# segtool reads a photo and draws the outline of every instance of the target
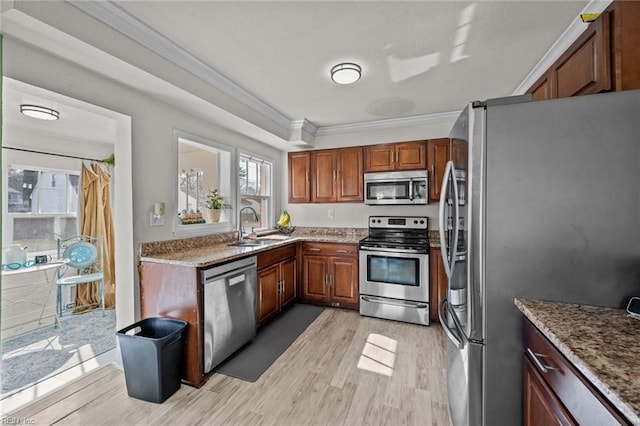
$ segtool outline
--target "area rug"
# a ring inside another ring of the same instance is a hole
[[[116,347],[116,331],[115,310],[105,310],[103,316],[102,311],[95,311],[63,317],[61,327],[50,326],[7,339],[2,339],[0,349],[2,356],[0,367],[0,375],[1,387],[0,400],[24,388],[32,385],[57,374],[109,350]]]
[[[253,341],[242,348],[213,370],[216,372],[250,382],[255,382],[318,316],[324,311],[323,307],[312,305],[296,304],[260,329],[256,337]]]

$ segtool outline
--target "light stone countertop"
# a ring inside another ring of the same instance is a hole
[[[515,298],[515,303],[518,308],[557,348],[610,402],[614,406],[635,425],[640,425],[640,320],[632,318],[623,309]]]
[[[245,247],[229,246],[230,241],[214,241],[210,244],[203,245],[199,243],[192,245],[185,243],[176,249],[158,250],[153,251],[142,248],[139,260],[143,262],[161,263],[202,268],[244,257],[258,254],[265,251],[302,241],[336,243],[358,244],[360,240],[367,235],[359,230],[353,232],[341,233],[314,232],[311,230],[307,232],[297,232],[289,237],[278,235],[266,235],[257,239],[275,240],[265,245]],[[155,245],[154,249],[163,242],[149,243]],[[175,242],[169,242],[172,246]]]

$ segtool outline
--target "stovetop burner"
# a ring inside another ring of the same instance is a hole
[[[360,248],[389,248],[397,250],[427,251],[429,246],[428,231],[428,217],[402,217],[396,216],[392,217],[376,216],[369,217],[369,236],[360,241]]]

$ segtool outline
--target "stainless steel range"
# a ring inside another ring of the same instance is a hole
[[[428,217],[400,216],[370,216],[369,221],[369,236],[360,241],[359,263],[360,281],[360,314],[364,315],[425,325],[429,325],[429,262]]]

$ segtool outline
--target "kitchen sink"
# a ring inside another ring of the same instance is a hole
[[[227,244],[228,246],[247,247],[252,247],[263,246],[283,241],[276,239],[253,239],[251,240],[245,240],[235,241],[231,243]]]

